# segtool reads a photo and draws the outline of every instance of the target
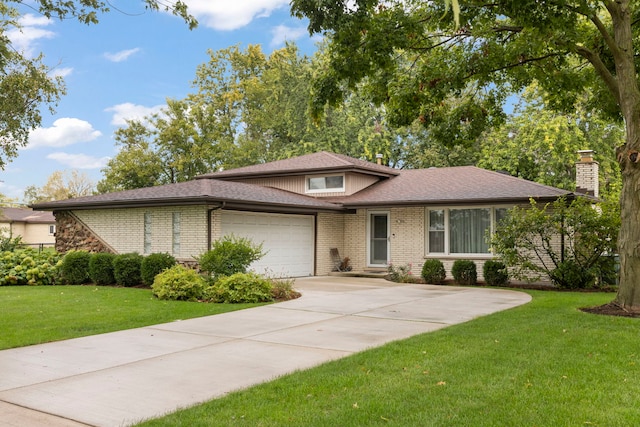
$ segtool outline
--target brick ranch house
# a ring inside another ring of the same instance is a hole
[[[57,221],[56,248],[61,252],[73,249],[119,253],[137,252],[143,254],[158,252],[168,253],[187,263],[207,250],[215,239],[231,234],[247,237],[264,245],[267,255],[251,267],[257,271],[279,276],[297,277],[329,274],[335,267],[330,251],[336,247],[342,257],[349,257],[353,271],[385,270],[389,264],[412,264],[413,274],[419,274],[425,259],[436,258],[444,262],[449,274],[455,259],[473,259],[481,274],[483,261],[493,258],[484,235],[513,205],[528,205],[530,197],[543,204],[561,197],[574,198],[575,193],[471,166],[406,170],[400,170],[329,152],[320,152],[289,159],[206,174],[186,182],[36,204],[33,209],[53,211]],[[597,182],[597,163],[586,150],[578,165],[578,179],[593,193],[593,181]]]

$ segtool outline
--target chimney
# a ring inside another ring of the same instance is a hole
[[[595,198],[599,197],[599,163],[593,159],[594,151],[592,150],[579,150],[580,159],[576,164],[576,192],[594,196]]]
[[[382,161],[383,155],[381,153],[377,153],[379,154],[376,154],[376,162],[378,165],[382,165]]]

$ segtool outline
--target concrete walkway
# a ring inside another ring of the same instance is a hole
[[[253,309],[52,343],[0,351],[0,426],[124,426],[218,397],[230,392],[268,381],[296,370],[305,369],[392,341],[431,331],[526,303],[531,297],[521,291],[394,284],[381,279],[326,277],[297,279],[296,286],[303,294],[299,299]]]

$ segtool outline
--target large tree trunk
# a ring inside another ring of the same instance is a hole
[[[616,302],[626,310],[640,312],[640,124],[640,93],[634,61],[634,50],[629,0],[606,3],[612,18],[615,42],[611,44],[616,69],[617,91],[616,95],[624,118],[627,132],[625,146],[618,149],[618,160],[621,166],[623,186],[621,196],[621,228],[619,238],[619,252],[621,264],[619,289]]]
[[[623,167],[623,185],[621,197],[621,228],[619,237],[620,273],[620,282],[616,302],[628,311],[640,312],[640,184],[640,164],[628,164]]]

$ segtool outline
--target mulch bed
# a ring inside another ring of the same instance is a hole
[[[613,316],[629,317],[636,318],[640,318],[640,312],[630,312],[614,302],[611,302],[604,305],[593,307],[589,307],[581,308],[581,311],[593,314]]]

